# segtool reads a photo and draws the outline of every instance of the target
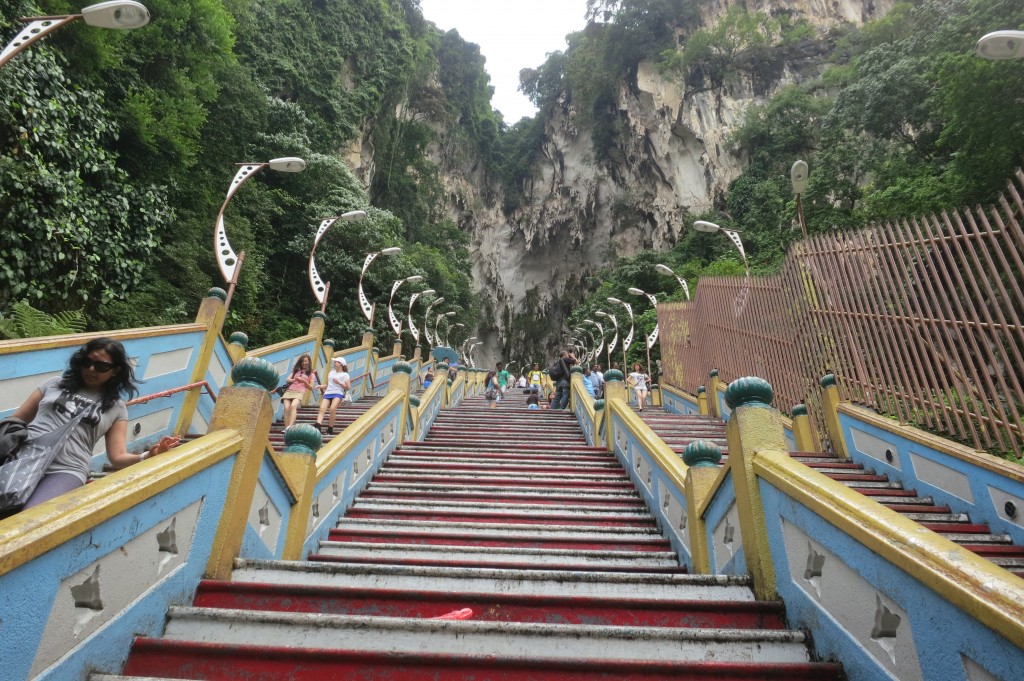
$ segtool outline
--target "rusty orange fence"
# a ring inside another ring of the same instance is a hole
[[[726,382],[744,375],[761,375],[775,386],[778,406],[784,411],[803,401],[820,425],[819,380],[824,373],[835,372],[844,398],[907,422],[954,438],[978,448],[1021,456],[1024,451],[1024,276],[1024,218],[1024,174],[1019,170],[996,205],[873,225],[859,230],[812,237],[795,245],[777,276],[742,278],[705,277],[700,280],[694,302],[659,305],[658,316],[664,336],[665,381],[693,392],[706,382],[709,370],[716,367]]]

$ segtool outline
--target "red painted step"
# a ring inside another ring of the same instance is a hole
[[[544,497],[530,496],[524,494],[487,492],[427,492],[383,490],[370,488],[360,495],[360,499],[369,499],[382,500],[393,499],[455,501],[496,501],[534,503],[538,505],[551,505],[571,502],[579,506],[615,505],[625,508],[635,508],[639,503],[637,498],[626,496],[615,498],[588,499],[584,497],[569,495],[548,495]]]
[[[459,593],[428,591],[367,590],[310,586],[289,586],[266,583],[238,583],[210,580],[204,580],[198,589],[194,605],[200,607],[311,613],[398,617],[431,618],[464,608],[473,610],[473,619],[479,621],[505,621],[538,623],[701,628],[785,629],[784,608],[780,601],[687,601],[538,596],[494,593]]]
[[[346,514],[346,518],[375,519],[418,520],[504,524],[508,523],[542,525],[551,524],[586,527],[612,527],[652,529],[655,523],[649,518],[643,519],[623,518],[619,516],[594,514],[583,517],[578,515],[553,513],[538,517],[525,510],[521,512],[508,511],[502,512],[465,511],[461,512],[452,510],[444,511],[412,510],[389,509],[383,510],[361,509],[357,505]]]
[[[388,654],[332,649],[301,649],[192,643],[161,639],[137,638],[124,673],[129,674],[225,681],[267,681],[285,679],[292,681],[324,681],[328,679],[425,679],[509,681],[545,680],[574,681],[602,681],[606,679],[673,679],[677,681],[747,681],[762,680],[813,681],[840,680],[844,678],[841,665],[829,663],[798,663],[776,664],[703,662],[692,663],[630,662],[601,661],[598,665],[585,660],[566,660],[543,658],[498,658],[484,654],[472,655]]]

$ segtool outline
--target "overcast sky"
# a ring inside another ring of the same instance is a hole
[[[420,0],[424,16],[444,30],[455,28],[464,39],[479,45],[495,90],[491,105],[502,112],[506,123],[512,124],[524,116],[532,116],[535,110],[527,98],[518,92],[519,71],[524,68],[535,68],[544,62],[548,53],[565,49],[565,35],[584,28],[586,0],[472,0]]]

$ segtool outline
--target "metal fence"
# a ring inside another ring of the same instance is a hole
[[[689,329],[663,346],[668,382],[692,391],[706,382],[709,369],[717,368],[725,381],[752,374],[767,378],[776,389],[777,405],[785,411],[804,401],[820,427],[819,378],[830,371],[837,375],[844,398],[979,448],[1021,456],[1024,449],[1024,289],[1023,173],[1019,170],[996,205],[873,225],[860,230],[813,237],[794,246],[778,275],[768,277],[700,279],[695,302],[658,306],[662,329]]]

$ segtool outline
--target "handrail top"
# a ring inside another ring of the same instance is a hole
[[[0,355],[16,354],[24,352],[71,347],[78,347],[93,339],[107,337],[120,341],[206,331],[206,325],[192,323],[185,324],[158,326],[118,330],[113,330],[28,338],[0,340]]]
[[[396,404],[401,403],[405,396],[398,390],[385,395],[352,423],[319,450],[317,454],[316,469],[316,478],[318,482],[323,479],[340,460],[350,451],[356,447],[364,436],[384,419],[388,411]]]
[[[920,580],[924,585],[1011,641],[1024,641],[1024,580],[948,539],[793,459],[786,452],[765,450],[756,453],[752,463],[755,474],[776,487],[823,519],[897,567]]]
[[[929,433],[909,424],[901,424],[878,414],[868,408],[844,402],[838,404],[839,412],[866,422],[871,425],[918,444],[935,450],[1020,483],[1024,483],[1024,467],[1015,464],[990,454],[950,440],[941,436]]]
[[[222,429],[182,444],[172,450],[110,474],[38,506],[18,513],[0,522],[0,575],[5,574],[124,511],[172,487],[179,482],[208,468],[240,450],[243,442],[241,435],[233,429]]]
[[[261,358],[279,351],[294,348],[303,345],[312,341],[316,341],[317,337],[313,335],[304,335],[274,344],[255,349],[247,352],[245,357],[257,357]]]

